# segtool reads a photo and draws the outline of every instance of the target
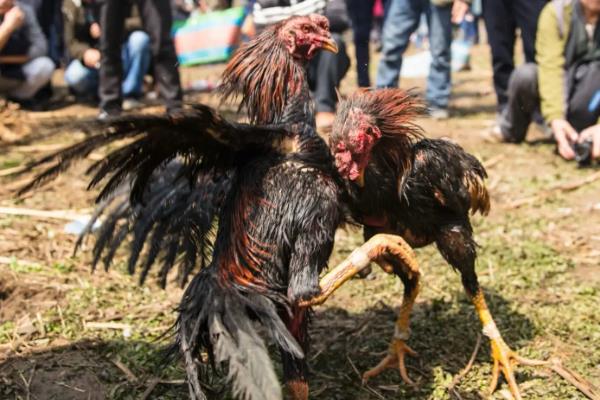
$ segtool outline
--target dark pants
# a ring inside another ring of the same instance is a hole
[[[373,24],[373,9],[375,0],[347,0],[348,11],[352,21],[353,38],[355,47],[358,84],[361,87],[370,87],[369,66],[370,61],[369,52],[369,47],[370,35]]]
[[[169,0],[136,0],[142,19],[145,31],[150,35],[152,56],[154,63],[154,78],[158,85],[159,92],[166,102],[167,108],[173,108],[181,105],[182,93],[177,65],[177,59],[171,34],[172,14]],[[102,57],[100,72],[100,107],[105,110],[120,110],[122,99],[121,87],[122,73],[121,43],[124,37],[124,22],[130,8],[129,2],[122,0],[102,0],[100,23],[102,34],[100,42]]]
[[[520,28],[526,62],[535,62],[535,37],[537,29],[537,21],[542,9],[546,4],[548,0],[483,0],[483,13],[489,42],[492,54],[493,74],[494,87],[497,95],[498,108],[499,112],[506,106],[508,99],[507,92],[509,79],[514,69],[514,50],[516,38],[516,29]]]
[[[338,99],[336,89],[347,72],[350,65],[350,61],[346,51],[346,47],[341,34],[332,32],[332,36],[338,45],[339,52],[336,54],[326,51],[320,51],[309,64],[308,75],[309,86],[314,95],[317,112],[335,112]]]
[[[508,88],[508,101],[507,106],[502,115],[500,126],[503,135],[506,141],[518,143],[524,140],[530,123],[534,114],[540,107],[540,98],[538,84],[538,68],[536,64],[526,63],[513,71]],[[600,107],[590,109],[590,103],[595,94],[600,90],[600,62],[587,66],[587,70],[582,73],[581,80],[572,84],[568,101],[567,120],[579,133],[586,128],[596,124],[600,115]]]

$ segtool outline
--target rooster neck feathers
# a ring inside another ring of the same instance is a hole
[[[278,31],[282,24],[278,24],[263,31],[256,39],[241,46],[228,64],[223,74],[220,89],[224,101],[228,99],[234,100],[240,98],[240,109],[246,107],[251,123],[262,124],[281,122],[288,103],[291,99],[300,95],[304,89],[308,91],[306,80],[306,62],[293,57],[278,38]]]

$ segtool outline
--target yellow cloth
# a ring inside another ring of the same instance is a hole
[[[538,66],[538,80],[541,103],[541,112],[547,122],[557,119],[564,119],[566,115],[566,101],[565,84],[566,80],[565,57],[565,49],[569,34],[573,9],[571,4],[565,5],[563,13],[563,31],[561,35],[559,22],[554,4],[550,2],[544,7],[539,18],[536,39],[536,62]]]

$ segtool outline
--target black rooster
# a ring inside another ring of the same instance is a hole
[[[344,217],[340,204],[340,183],[328,147],[315,132],[313,110],[305,77],[305,63],[321,48],[336,51],[324,17],[314,16],[293,18],[266,30],[257,39],[242,47],[232,62],[229,78],[230,95],[235,93],[240,82],[231,77],[249,72],[241,86],[261,81],[254,91],[244,91],[242,104],[247,106],[254,122],[270,122],[264,126],[230,123],[206,106],[197,105],[168,116],[125,116],[95,127],[100,133],[37,162],[32,167],[54,163],[24,189],[30,189],[52,178],[95,149],[126,139],[133,141],[119,147],[89,169],[93,176],[90,187],[106,181],[98,199],[104,199],[126,182],[131,182],[130,200],[139,218],[133,229],[135,239],[130,265],[134,266],[142,245],[151,230],[153,234],[142,277],[165,246],[162,237],[168,237],[166,259],[160,276],[165,276],[181,248],[188,259],[181,272],[184,281],[194,263],[194,250],[204,246],[214,215],[219,220],[211,263],[196,275],[186,290],[179,309],[177,340],[186,365],[192,397],[202,398],[195,358],[203,350],[207,350],[212,361],[228,363],[236,394],[249,398],[280,398],[281,394],[264,345],[251,322],[256,319],[264,326],[282,351],[285,378],[294,399],[306,399],[308,394],[304,353],[307,343],[308,309],[297,304],[321,294],[318,278],[331,253],[334,234]],[[404,254],[390,236],[377,236],[352,259],[336,269],[326,294],[356,270],[387,254]],[[131,231],[131,227],[117,228],[115,222],[125,215],[128,204],[117,202],[117,207],[101,236],[104,244],[96,250],[96,258],[107,248],[106,260],[110,260],[120,240]],[[184,231],[194,233],[183,242],[177,233],[176,222],[185,220],[190,224]],[[171,188],[160,181],[189,185],[193,189]],[[219,187],[219,195],[207,199],[206,188]],[[156,204],[161,213],[153,218],[151,204]],[[200,192],[194,189],[198,185],[206,187]],[[184,216],[172,221],[174,215]]]
[[[487,214],[490,207],[489,195],[485,186],[486,171],[477,159],[452,142],[439,139],[420,139],[407,148],[396,144],[398,135],[406,136],[406,130],[418,131],[411,121],[425,110],[414,97],[396,88],[357,92],[341,103],[334,123],[330,144],[338,170],[346,180],[347,189],[353,199],[351,205],[354,217],[364,225],[364,235],[366,240],[378,233],[392,233],[402,236],[410,246],[416,248],[435,243],[442,255],[454,269],[459,271],[465,291],[475,306],[483,326],[483,332],[491,340],[493,363],[492,390],[496,386],[500,368],[504,374],[516,399],[521,397],[513,373],[515,364],[540,365],[544,362],[524,359],[510,349],[503,340],[486,305],[475,271],[476,247],[468,212]],[[415,354],[405,343],[410,335],[409,318],[418,290],[418,273],[406,274],[406,270],[397,266],[398,259],[387,259],[406,287],[389,354],[381,363],[363,375],[365,381],[390,367],[398,367],[404,381],[413,384],[406,372],[404,361],[405,354]]]

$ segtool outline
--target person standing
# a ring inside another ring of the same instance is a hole
[[[99,119],[103,119],[120,114],[122,110],[122,55],[121,46],[125,32],[125,19],[131,6],[130,0],[99,0],[100,6],[100,25],[102,29],[100,39],[100,49],[102,56],[100,64],[100,108]],[[173,41],[171,37],[172,13],[170,0],[135,0],[142,18],[144,30],[150,37],[152,57],[154,64],[154,78],[157,84],[160,94],[165,101],[168,111],[172,111],[181,107],[182,101],[182,92],[177,64],[177,59]]]
[[[417,29],[421,20],[421,16],[425,15],[429,30],[430,51],[432,58],[427,82],[426,97],[432,118],[444,119],[449,117],[448,107],[451,90],[451,58],[452,20],[462,20],[468,9],[468,1],[461,0],[391,0],[388,7],[383,28],[382,43],[382,55],[378,68],[376,86],[382,88],[398,86],[403,54],[408,46],[411,36]]]
[[[497,99],[497,111],[499,116],[505,108],[508,100],[507,91],[510,77],[515,67],[514,62],[514,51],[517,28],[520,32],[526,63],[535,63],[535,43],[538,19],[543,8],[549,0],[483,0],[483,15],[492,56],[493,74],[493,81]]]

